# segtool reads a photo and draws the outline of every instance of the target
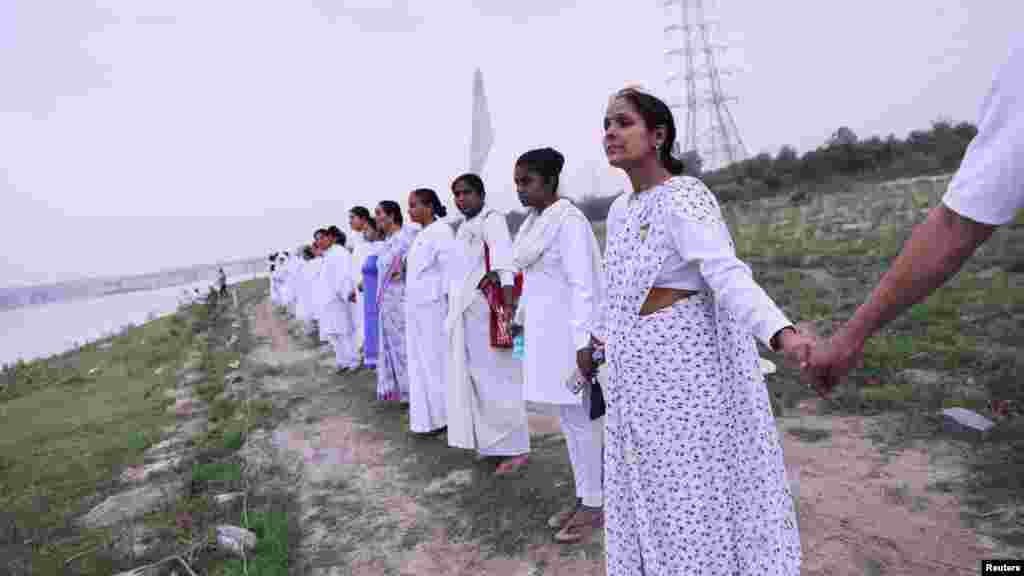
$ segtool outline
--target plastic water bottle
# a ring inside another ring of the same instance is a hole
[[[525,351],[524,338],[523,334],[517,334],[513,339],[513,346],[512,357],[521,360],[524,358]]]

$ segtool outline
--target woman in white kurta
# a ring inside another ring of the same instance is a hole
[[[303,251],[303,259],[298,267],[294,280],[295,298],[295,318],[302,323],[304,332],[311,328],[315,312],[313,300],[313,281],[316,276],[319,262],[311,248],[307,246]]]
[[[730,235],[713,194],[697,179],[679,175],[684,167],[670,152],[676,136],[670,108],[649,94],[628,88],[612,97],[605,118],[605,148],[610,164],[626,171],[634,190],[617,198],[608,216],[603,330],[608,364],[605,463],[606,556],[608,576],[699,574],[711,576],[799,575],[800,541],[780,445],[753,336],[798,364],[808,357],[814,340],[799,333],[753,279],[749,268],[736,258]]]
[[[485,193],[482,180],[474,174],[465,174],[456,179],[452,186],[455,203],[466,219],[459,226],[453,248],[449,314],[446,324],[451,344],[450,385],[447,396],[448,440],[450,446],[475,450],[482,456],[494,456],[502,458],[495,472],[500,475],[515,473],[526,462],[529,451],[529,432],[523,396],[521,366],[510,350],[496,349],[490,346],[490,309],[481,289],[485,282],[499,283],[509,302],[513,296],[515,268],[508,225],[504,215],[484,205]],[[491,272],[485,274],[485,244],[489,249]]]
[[[353,289],[350,255],[344,247],[344,237],[335,227],[329,231],[330,245],[323,257],[323,263],[320,278],[324,299],[319,326],[321,334],[334,348],[336,356],[336,366],[340,374],[358,367],[358,357],[355,336],[355,324],[349,299]]]
[[[409,376],[410,400],[410,428],[413,433],[433,435],[442,433],[446,428],[446,391],[448,384],[448,343],[445,325],[448,309],[448,272],[450,255],[454,238],[450,224],[443,220],[447,212],[434,190],[423,188],[413,191],[409,198],[409,218],[424,228],[417,235],[408,252],[406,266],[406,340]]]
[[[514,177],[520,201],[530,209],[515,238],[513,249],[515,263],[524,274],[523,295],[517,308],[517,324],[524,325],[524,394],[527,401],[557,405],[572,467],[576,491],[576,501],[549,519],[549,526],[560,529],[554,538],[561,542],[577,542],[603,523],[602,436],[590,417],[590,386],[585,386],[579,394],[571,393],[571,387],[584,371],[593,372],[588,361],[592,354],[591,339],[600,310],[601,276],[600,249],[590,223],[584,214],[568,200],[558,196],[558,181],[565,159],[557,150],[546,148],[526,152],[516,162]]]

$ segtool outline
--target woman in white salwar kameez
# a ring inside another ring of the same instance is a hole
[[[387,235],[378,259],[379,281],[378,291],[380,348],[377,372],[377,399],[405,403],[409,402],[409,389],[406,332],[405,302],[406,294],[404,269],[406,254],[418,230],[417,225],[403,225],[401,207],[394,201],[382,201],[376,209],[377,221]]]
[[[406,335],[410,396],[410,428],[413,433],[425,435],[438,435],[447,428],[446,405],[446,392],[448,385],[448,361],[449,349],[445,323],[448,311],[449,261],[454,238],[451,226],[444,219],[446,210],[433,190],[424,188],[415,190],[409,195],[409,219],[423,227],[410,247],[406,262]]]
[[[682,176],[683,164],[669,153],[675,141],[675,126],[669,109],[661,100],[632,88],[613,95],[606,112],[604,145],[610,164],[627,172],[634,190],[617,198],[609,213],[605,266],[606,293],[600,337],[606,340],[608,374],[605,457],[606,559],[608,576],[661,576],[691,574],[714,576],[798,576],[800,569],[800,539],[781,448],[761,371],[754,337],[796,363],[805,362],[815,341],[797,331],[754,280],[748,267],[736,258],[731,238],[714,196],[698,179]]]
[[[358,367],[355,324],[349,299],[353,290],[351,257],[345,248],[345,236],[335,225],[327,230],[327,249],[323,257],[322,271],[320,277],[324,299],[320,322],[320,331],[323,338],[331,344],[335,352],[337,373],[342,374]]]
[[[548,525],[559,530],[554,539],[560,542],[578,542],[603,524],[602,433],[591,419],[591,388],[585,385],[579,394],[570,391],[579,376],[592,377],[592,337],[600,311],[602,273],[599,246],[588,219],[574,204],[558,195],[558,182],[565,158],[556,150],[546,148],[526,152],[516,162],[514,178],[520,200],[529,211],[515,238],[513,252],[515,264],[524,273],[523,294],[517,308],[516,325],[524,326],[524,394],[527,401],[557,405],[574,475],[576,498],[572,504],[549,519]]]
[[[490,340],[490,308],[482,290],[486,283],[499,283],[507,301],[512,302],[515,271],[509,229],[504,215],[484,205],[485,192],[482,180],[476,174],[464,174],[454,181],[452,189],[456,205],[465,218],[458,229],[453,250],[449,313],[446,325],[451,343],[450,386],[447,395],[448,441],[450,446],[475,450],[482,456],[501,458],[495,474],[502,475],[515,473],[527,460],[529,451],[529,433],[523,393],[521,364],[509,350],[492,348]],[[485,245],[489,251],[491,272],[485,273]]]

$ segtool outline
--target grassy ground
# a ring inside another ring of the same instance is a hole
[[[0,554],[33,574],[68,574],[65,560],[83,551],[102,550],[112,537],[111,530],[78,530],[71,521],[99,502],[118,487],[117,477],[125,467],[141,464],[144,450],[161,440],[162,429],[175,419],[166,409],[172,402],[162,392],[176,387],[177,372],[190,361],[206,374],[207,393],[214,393],[234,355],[210,344],[216,322],[206,305],[195,305],[71,352],[11,367],[4,372],[0,404]],[[86,553],[74,564],[75,572],[83,574],[109,574],[116,563],[109,555]],[[243,294],[263,289],[258,281],[239,287]]]

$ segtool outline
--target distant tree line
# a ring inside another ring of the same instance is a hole
[[[885,140],[877,136],[862,141],[850,128],[844,126],[835,131],[825,144],[800,156],[792,146],[783,146],[775,156],[764,153],[715,171],[702,174],[701,178],[713,190],[720,201],[755,199],[787,192],[800,192],[839,180],[879,181],[953,172],[958,168],[968,145],[977,133],[976,126],[966,122],[956,124],[941,118],[933,122],[930,130],[915,130],[902,140],[891,134]]]

